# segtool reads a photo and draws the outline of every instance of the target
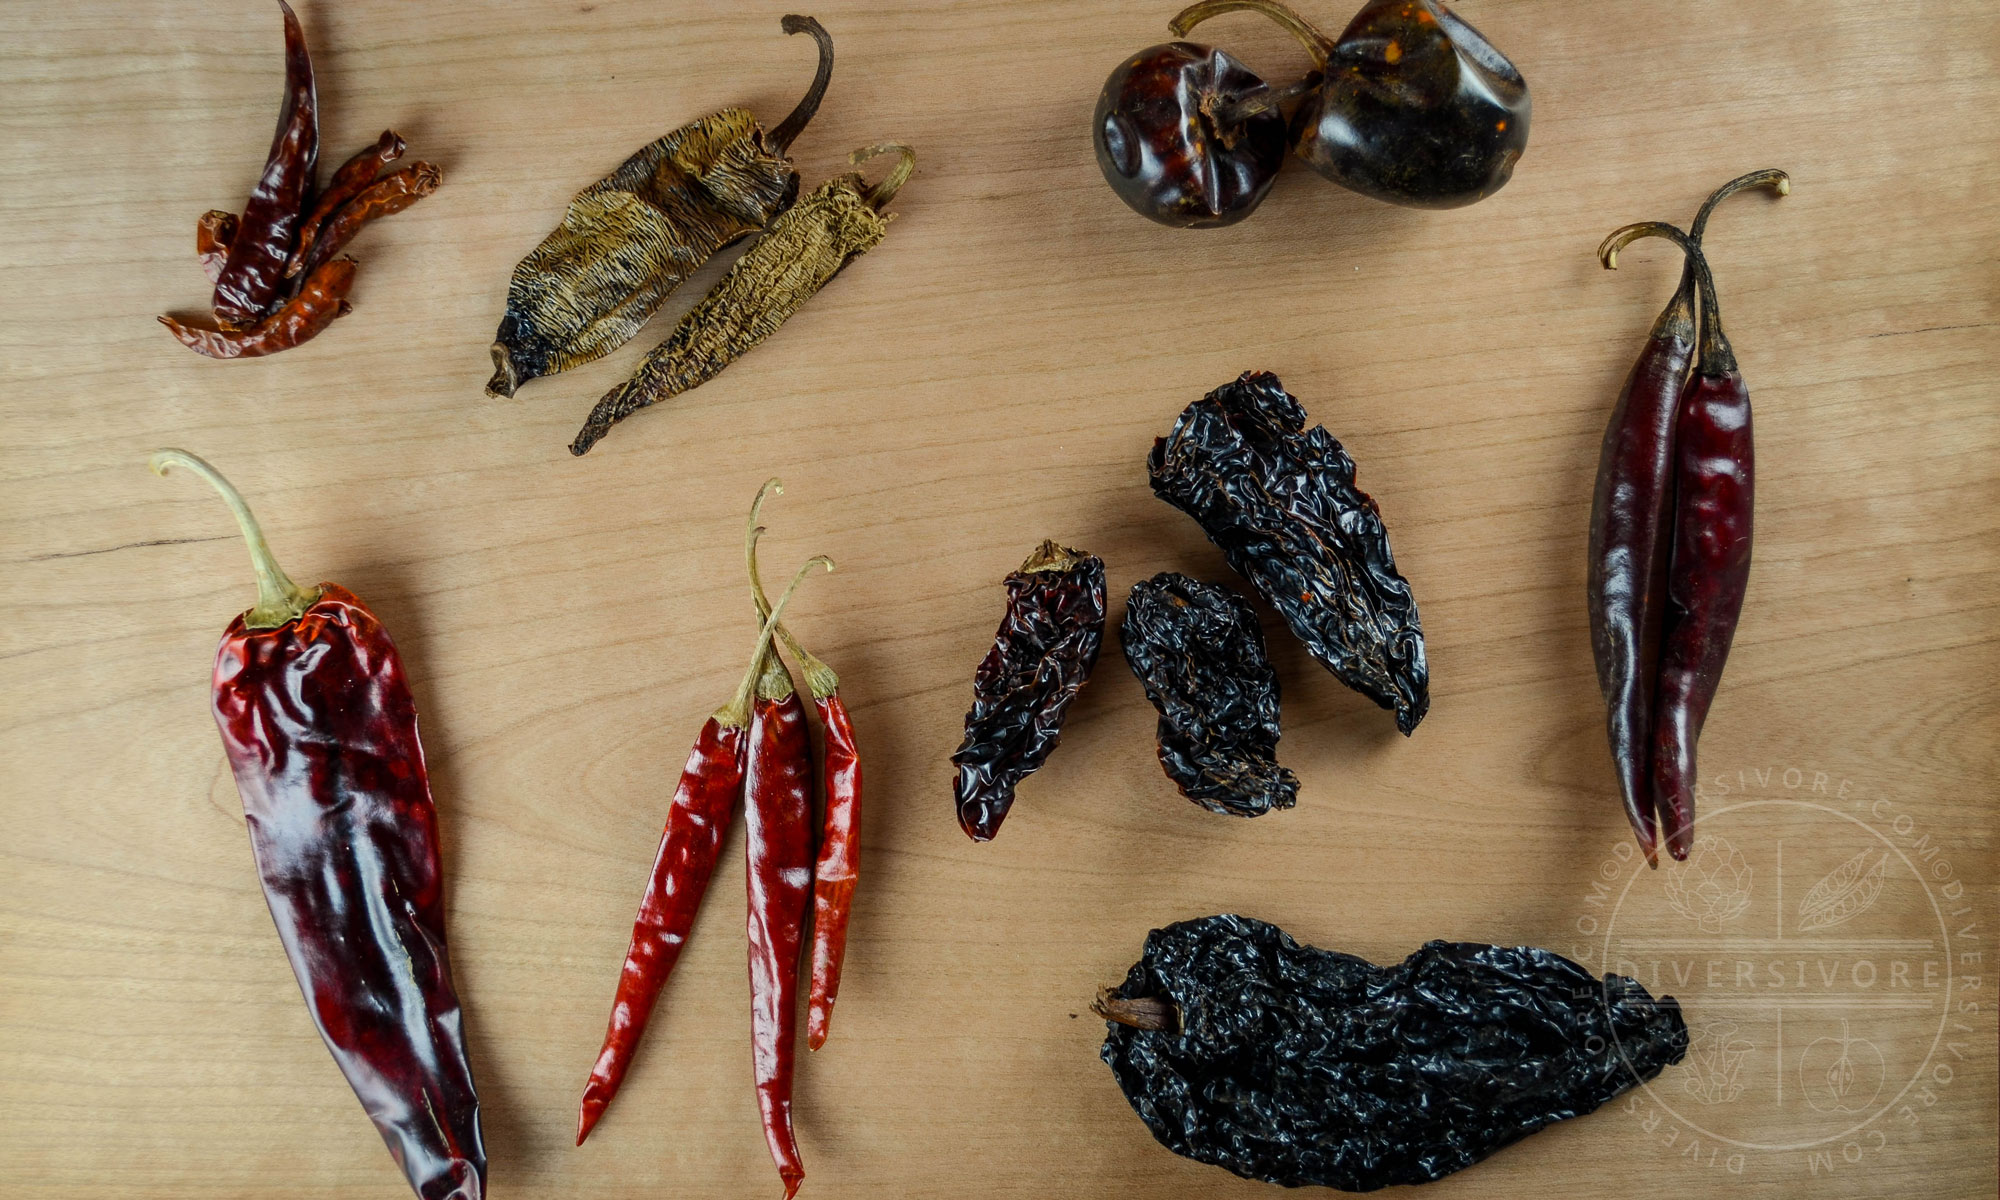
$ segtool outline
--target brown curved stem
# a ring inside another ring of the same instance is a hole
[[[1211,106],[1206,96],[1201,104],[1212,123],[1225,139],[1225,145],[1234,145],[1230,140],[1232,132],[1240,129],[1245,122],[1266,112],[1278,110],[1319,85],[1320,81],[1316,76],[1309,75],[1282,87],[1272,88],[1229,104]]]
[[[813,17],[790,14],[781,18],[781,28],[789,35],[803,32],[810,34],[818,45],[819,59],[814,79],[805,94],[794,109],[769,135],[769,142],[775,153],[782,157],[817,112],[829,84],[833,65],[833,43],[827,31]]]
[[[1690,238],[1698,244],[1702,241],[1707,223],[1715,208],[1723,201],[1740,191],[1757,186],[1769,186],[1779,196],[1789,195],[1790,183],[1788,173],[1778,169],[1764,169],[1741,176],[1721,186],[1703,204],[1689,230]]]
[[[878,211],[884,208],[913,174],[915,163],[914,149],[899,143],[882,143],[855,150],[850,156],[850,164],[857,167],[877,157],[891,154],[900,155],[899,160],[882,180],[868,189],[864,195],[865,202]]]
[[[149,459],[149,467],[163,478],[172,467],[185,467],[210,484],[229,506],[247,544],[258,580],[259,602],[242,617],[248,629],[274,629],[296,619],[320,597],[320,589],[304,589],[295,584],[276,561],[256,519],[238,491],[208,462],[182,449],[159,449]]]
[[[1177,37],[1183,37],[1197,25],[1215,16],[1234,11],[1252,11],[1271,19],[1292,34],[1306,49],[1317,69],[1324,70],[1335,43],[1300,14],[1278,0],[1198,0],[1171,19],[1167,27]]]
[[[749,724],[750,698],[761,674],[774,634],[783,612],[800,585],[816,566],[831,572],[834,568],[834,561],[824,556],[815,556],[804,564],[795,575],[763,624],[752,654],[749,668],[732,700],[714,715],[718,723],[726,727],[743,728]]]
[[[1103,988],[1091,1005],[1091,1011],[1104,1019],[1142,1030],[1179,1032],[1180,1024],[1179,1010],[1172,1002],[1161,998],[1147,997],[1129,999],[1116,996],[1110,988]]]
[[[1685,232],[1665,222],[1640,222],[1614,231],[1600,247],[1599,256],[1606,268],[1615,270],[1618,251],[1632,242],[1647,237],[1660,237],[1672,241],[1682,249],[1695,276],[1700,300],[1700,374],[1714,378],[1735,371],[1738,366],[1722,329],[1714,283],[1710,269],[1698,243]]]

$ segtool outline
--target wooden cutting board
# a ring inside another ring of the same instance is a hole
[[[146,452],[174,444],[211,458],[244,489],[294,574],[344,582],[382,614],[413,675],[445,833],[453,941],[498,1198],[777,1195],[749,1083],[739,832],[629,1084],[586,1149],[570,1147],[575,1111],[672,781],[699,724],[739,677],[751,630],[737,547],[757,483],[780,474],[766,562],[837,558],[794,608],[798,632],[842,672],[868,766],[864,877],[832,1042],[801,1065],[797,1113],[811,1196],[1273,1196],[1157,1147],[1098,1062],[1091,994],[1122,976],[1154,925],[1223,910],[1265,917],[1308,941],[1391,963],[1432,937],[1535,944],[1627,969],[1686,1002],[1696,1053],[1645,1092],[1507,1150],[1429,1196],[1691,1195],[1748,1182],[1770,1194],[1992,1196],[1996,1188],[1994,966],[2000,648],[1999,143],[2000,9],[1970,0],[1466,0],[1460,10],[1521,65],[1536,98],[1533,140],[1512,184],[1474,209],[1393,210],[1289,169],[1255,219],[1225,231],[1171,232],[1124,210],[1098,178],[1086,126],[1099,83],[1120,57],[1162,39],[1172,3],[825,4],[840,57],[828,103],[796,148],[809,181],[838,171],[851,147],[901,138],[922,157],[888,237],[769,342],[699,392],[625,423],[585,460],[564,451],[583,415],[669,328],[661,318],[612,358],[497,402],[480,394],[509,272],[580,189],[660,132],[728,103],[780,116],[808,78],[811,47],[778,31],[779,7],[632,1],[304,5],[333,161],[393,126],[446,177],[438,194],[362,235],[353,314],[295,353],[218,365],[174,345],[152,317],[205,306],[191,235],[204,209],[238,207],[265,154],[282,72],[275,6],[75,0],[0,8],[0,947],[0,1189],[14,1197],[394,1197],[408,1193],[310,1026],[266,915],[206,701],[215,638],[254,592],[223,507],[192,479],[149,476]],[[1353,452],[1423,608],[1434,707],[1412,739],[1313,664],[1266,611],[1299,807],[1249,823],[1210,816],[1179,799],[1152,759],[1153,714],[1113,646],[997,841],[975,847],[951,821],[947,763],[1010,569],[1045,535],[1097,552],[1109,563],[1115,622],[1131,583],[1167,568],[1240,585],[1191,521],[1150,496],[1142,460],[1184,404],[1249,367],[1272,369]],[[1764,165],[1792,171],[1792,196],[1736,200],[1709,242],[1758,422],[1758,543],[1748,608],[1702,749],[1707,860],[1651,875],[1631,866],[1602,732],[1583,603],[1585,517],[1607,407],[1680,266],[1663,244],[1636,246],[1613,276],[1592,255],[1607,230],[1644,217],[1685,221],[1713,185]],[[1275,26],[1238,13],[1203,32],[1280,80],[1304,58]]]

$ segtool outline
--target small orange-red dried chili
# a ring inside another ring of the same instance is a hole
[[[321,233],[321,227],[334,213],[369,187],[383,167],[400,158],[407,148],[404,139],[393,130],[385,130],[375,143],[358,152],[338,168],[304,220],[298,242],[287,263],[285,273],[288,278],[297,276],[305,268],[305,257]]]
[[[339,258],[324,264],[308,277],[302,289],[275,312],[245,329],[205,329],[183,323],[163,314],[157,318],[178,340],[196,352],[215,359],[253,358],[288,349],[305,342],[351,308],[345,299],[353,284],[357,265],[353,258]]]

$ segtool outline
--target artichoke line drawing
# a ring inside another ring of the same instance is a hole
[[[1744,856],[1725,838],[1710,835],[1699,838],[1690,857],[1671,872],[1664,882],[1664,891],[1669,904],[1676,912],[1694,922],[1706,933],[1720,933],[1724,925],[1740,917],[1747,908],[1751,900],[1752,871]]]

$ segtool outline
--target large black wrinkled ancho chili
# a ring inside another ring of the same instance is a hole
[[[1308,650],[1341,681],[1396,713],[1397,728],[1408,735],[1428,710],[1428,671],[1418,611],[1408,583],[1398,572],[1375,501],[1355,486],[1356,463],[1323,425],[1305,429],[1305,411],[1270,372],[1248,372],[1186,408],[1167,437],[1157,440],[1148,463],[1154,493],[1195,519],[1235,568],[1277,609]]]
[[[1177,1153],[1252,1178],[1288,1186],[1319,1185],[1354,1191],[1437,1180],[1557,1121],[1587,1113],[1684,1057],[1689,1037],[1677,1004],[1620,975],[1596,978],[1576,963],[1543,949],[1432,941],[1395,966],[1379,967],[1354,956],[1300,945],[1274,925],[1222,914],[1153,930],[1123,985],[1105,992],[1094,1007],[1109,1023],[1101,1054],[1133,1108],[1161,1143]]]
[[[1274,760],[1280,733],[1279,680],[1266,655],[1257,615],[1245,600],[1223,587],[1168,572],[1133,586],[1119,632],[1123,654],[1160,715],[1157,750],[1162,767],[1189,800],[1213,812],[1250,817],[1296,804],[1297,776]]]
[[[1058,744],[1067,709],[1089,677],[1100,651],[1107,611],[1105,567],[1101,558],[1045,540],[1005,582],[1009,601],[992,647],[976,669],[974,704],[966,716],[964,742],[951,758],[955,769],[955,809],[961,827],[974,841],[991,841],[1011,807],[1017,783],[1042,766]]]

